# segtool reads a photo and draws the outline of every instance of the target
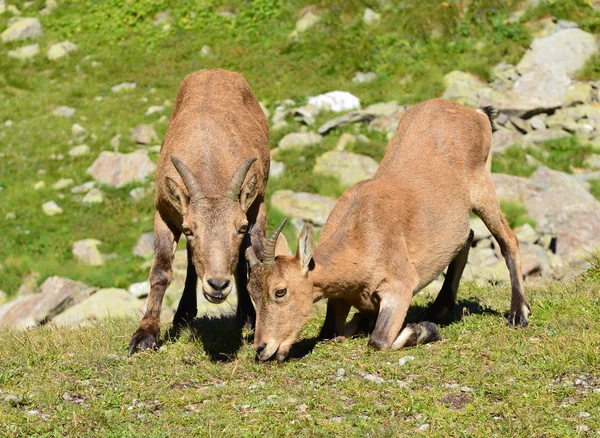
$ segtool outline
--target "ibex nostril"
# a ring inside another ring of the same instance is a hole
[[[222,291],[226,289],[229,285],[230,284],[230,280],[226,279],[210,279],[209,278],[208,283],[214,290],[218,291]]]
[[[266,348],[267,344],[265,343],[259,344],[261,345],[256,346],[256,350],[257,354],[263,353],[261,352]]]

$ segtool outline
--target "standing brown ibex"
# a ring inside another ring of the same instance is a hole
[[[412,297],[448,267],[442,289],[424,319],[431,322],[453,306],[473,235],[469,228],[469,213],[473,212],[481,218],[498,242],[510,273],[512,297],[508,324],[526,326],[530,311],[523,292],[518,242],[500,210],[491,176],[492,107],[475,110],[447,100],[435,99],[414,106],[402,118],[377,172],[372,178],[358,183],[347,189],[330,214],[320,236],[320,242],[313,255],[314,238],[311,226],[306,224],[300,235],[296,256],[275,256],[272,250],[283,223],[265,245],[262,263],[251,246],[246,253],[250,266],[249,290],[255,302],[257,319],[254,344],[260,360],[266,360],[275,354],[278,360],[284,360],[304,324],[309,320],[313,302],[328,297],[327,314],[321,335],[327,337],[352,335],[351,324],[344,326],[351,306],[357,308],[362,316],[377,320],[368,344],[378,349],[396,349],[437,339],[439,334],[434,323],[412,324],[401,331]]]
[[[248,85],[240,74],[219,70],[206,70],[191,74],[183,80],[161,149],[156,172],[156,210],[154,225],[155,258],[150,275],[151,288],[146,312],[130,343],[130,355],[138,348],[147,349],[157,345],[160,331],[160,315],[163,298],[172,276],[172,264],[177,243],[183,232],[187,239],[188,266],[184,290],[174,320],[175,328],[191,322],[197,313],[196,286],[200,278],[204,296],[209,302],[220,303],[237,287],[238,299],[238,315],[244,323],[246,318],[254,319],[254,310],[246,289],[246,265],[243,254],[250,241],[247,234],[251,228],[256,242],[263,241],[266,230],[266,214],[264,198],[270,163],[267,119]]]

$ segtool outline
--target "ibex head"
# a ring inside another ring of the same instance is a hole
[[[199,181],[189,168],[176,157],[171,156],[171,161],[182,179],[188,194],[187,196],[180,186],[172,179],[166,176],[166,184],[169,190],[172,205],[178,210],[182,218],[181,230],[185,235],[191,248],[193,265],[201,282],[204,295],[209,302],[216,303],[223,302],[231,292],[235,284],[234,275],[239,259],[240,246],[249,229],[249,225],[246,213],[257,196],[257,174],[253,175],[246,181],[249,170],[256,158],[248,159],[240,165],[231,178],[227,190],[222,196],[214,197],[205,196]]]
[[[313,285],[309,275],[314,266],[312,257],[314,246],[314,234],[311,226],[306,223],[300,234],[295,256],[283,255],[276,256],[275,248],[278,237],[285,224],[285,219],[264,245],[264,253],[261,262],[252,246],[246,250],[246,257],[250,266],[248,289],[254,301],[257,315],[254,342],[258,357],[262,362],[274,356],[281,362],[286,358],[292,345],[303,327],[310,319],[313,303]]]

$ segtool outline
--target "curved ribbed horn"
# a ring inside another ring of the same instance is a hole
[[[276,245],[279,235],[284,227],[288,219],[284,219],[280,225],[273,233],[269,239],[265,243],[264,248],[263,265],[272,267],[275,266],[275,251]]]
[[[256,158],[248,158],[245,162],[241,164],[233,175],[231,179],[227,190],[225,194],[225,197],[235,201],[239,201],[240,194],[242,186],[249,170],[251,165],[258,159]]]
[[[171,156],[170,158],[175,168],[181,177],[188,191],[189,195],[191,199],[198,199],[203,197],[203,193],[200,184],[195,176],[187,166],[181,162],[177,157]]]

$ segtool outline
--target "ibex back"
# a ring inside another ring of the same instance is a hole
[[[296,255],[273,257],[271,241],[266,247],[262,262],[251,247],[246,254],[251,266],[249,289],[256,305],[257,317],[255,344],[259,359],[265,360],[276,354],[277,359],[283,360],[301,329],[310,317],[313,302],[323,298],[329,298],[326,319],[321,333],[324,338],[348,336],[354,332],[354,324],[344,325],[350,309],[354,305],[363,317],[377,319],[369,344],[378,349],[396,349],[436,339],[440,336],[434,323],[411,324],[401,331],[412,296],[449,267],[439,295],[424,318],[430,322],[452,307],[473,236],[469,226],[469,213],[474,212],[481,218],[498,242],[510,272],[512,296],[509,324],[526,326],[529,309],[523,293],[518,242],[500,210],[491,176],[491,108],[476,110],[442,99],[434,99],[413,107],[402,118],[377,172],[372,178],[355,184],[345,192],[331,213],[321,233],[319,245],[313,253],[314,239],[311,226],[306,224],[300,235]],[[271,238],[277,238],[280,227]]]
[[[161,149],[156,172],[156,211],[154,224],[155,258],[150,275],[151,288],[146,312],[130,344],[130,354],[138,348],[151,348],[157,344],[160,330],[160,313],[164,294],[171,280],[174,253],[180,236],[184,233],[187,239],[188,265],[185,287],[174,320],[176,328],[192,321],[197,312],[196,292],[197,280],[201,280],[203,294],[209,302],[218,303],[224,301],[233,289],[237,287],[239,316],[243,320],[247,317],[253,318],[254,309],[247,293],[244,251],[249,244],[248,231],[252,230],[258,243],[265,237],[266,217],[264,198],[270,163],[267,120],[254,95],[243,78],[238,74],[221,70],[205,70],[189,75],[182,83]]]

